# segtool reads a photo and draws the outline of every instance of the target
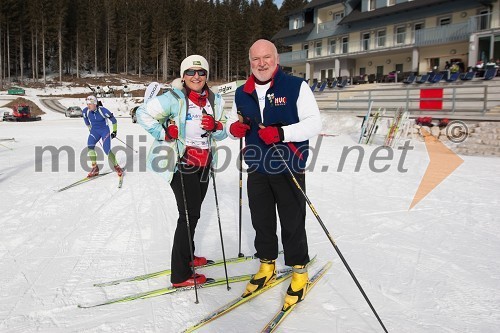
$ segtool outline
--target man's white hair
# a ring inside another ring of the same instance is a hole
[[[272,45],[273,50],[275,55],[277,59],[278,57],[278,52],[276,47],[274,43],[265,39],[260,39],[256,41],[255,41],[249,49],[249,61],[251,61],[251,51],[254,46],[258,43],[266,42],[267,43],[271,45]]]

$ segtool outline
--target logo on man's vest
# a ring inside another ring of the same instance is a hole
[[[267,98],[268,98],[270,104],[276,106],[285,106],[286,104],[286,97],[276,97],[275,98],[274,93],[270,94],[267,94]]]
[[[275,96],[274,101],[275,106],[285,106],[286,104],[286,97],[276,97]]]

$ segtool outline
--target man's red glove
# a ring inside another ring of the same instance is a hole
[[[234,137],[241,138],[245,137],[246,133],[250,128],[251,127],[247,124],[237,121],[230,125],[230,132]]]
[[[272,126],[268,126],[264,128],[261,128],[258,132],[259,137],[268,145],[283,141],[284,137],[284,133],[282,128],[280,127]]]
[[[221,122],[215,120],[215,118],[211,115],[207,114],[203,114],[201,123],[201,127],[206,131],[212,132],[220,130],[224,129],[223,128],[223,126]]]
[[[170,125],[166,128],[165,133],[165,141],[170,141],[174,140],[178,138],[178,127],[175,125]]]

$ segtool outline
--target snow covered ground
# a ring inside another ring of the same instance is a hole
[[[0,141],[0,332],[179,332],[243,292],[244,283],[233,284],[230,292],[223,286],[198,290],[200,303],[196,305],[193,291],[89,309],[79,309],[77,305],[170,285],[167,277],[103,288],[93,287],[93,283],[165,269],[170,266],[170,252],[177,214],[174,198],[168,184],[154,173],[141,171],[151,140],[140,126],[132,123],[127,114],[118,118],[118,137],[133,144],[136,154],[115,139],[112,145],[124,147],[116,154],[127,171],[122,189],[117,188],[117,176],[110,175],[60,193],[54,191],[86,175],[78,157],[85,152],[87,132],[82,119],[67,119],[47,109],[42,121],[30,123],[0,123],[0,139],[15,138],[15,141]],[[390,165],[386,172],[375,172],[368,159],[377,146],[363,146],[365,153],[359,172],[355,171],[357,154],[347,156],[343,169],[339,170],[343,148],[356,145],[358,120],[346,119],[343,126],[325,114],[323,132],[340,135],[312,139],[314,168],[307,173],[307,193],[336,243],[389,331],[418,333],[439,332],[497,332],[500,325],[500,241],[499,237],[500,211],[500,158],[462,156],[464,163],[413,209],[408,209],[430,160],[422,142],[414,142],[404,161],[404,173],[399,167],[401,151],[395,149],[392,161],[375,161],[375,167]],[[309,269],[312,274],[327,261],[333,261],[333,267],[278,329],[282,332],[382,332],[381,328],[314,216],[308,211],[307,230],[311,255],[318,254],[317,263]],[[237,141],[226,140],[222,144],[231,152],[220,159],[229,164],[218,173],[217,186],[226,257],[238,255],[238,172],[236,166]],[[288,284],[284,283],[198,330],[202,332],[258,332],[280,306]],[[210,186],[196,235],[197,254],[216,259],[222,257],[213,190]],[[242,253],[253,255],[253,233],[246,199],[244,195]],[[48,152],[37,160],[37,147],[69,148],[76,153],[73,159],[61,153],[57,173]],[[256,261],[227,266],[230,275],[254,273],[259,265]],[[203,270],[211,277],[224,277],[223,267]],[[103,100],[112,111],[121,107],[122,101]],[[66,106],[84,101],[62,99],[61,103]],[[68,164],[75,166],[75,171],[68,171]]]

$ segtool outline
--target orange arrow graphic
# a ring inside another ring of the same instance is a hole
[[[426,196],[463,163],[463,160],[440,141],[424,130],[422,130],[425,139],[425,143],[429,156],[429,164],[417,190],[409,209],[410,210]]]

